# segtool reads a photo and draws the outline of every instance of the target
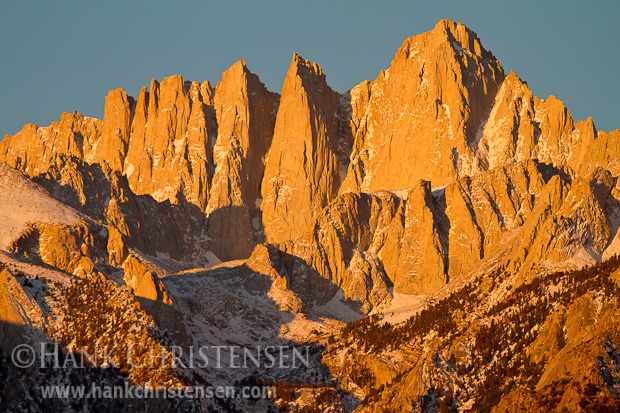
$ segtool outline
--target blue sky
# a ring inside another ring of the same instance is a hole
[[[446,18],[462,22],[479,35],[484,46],[495,54],[507,72],[513,69],[540,98],[552,94],[563,100],[576,120],[592,116],[598,130],[620,129],[620,1],[466,1],[319,1],[307,2],[285,1],[115,1],[2,1],[0,8],[0,136],[16,133],[25,122],[44,126],[60,118],[61,113],[76,110],[85,115],[102,118],[105,95],[108,90],[122,87],[133,96],[154,77],[159,80],[171,74],[180,74],[187,80],[209,80],[214,86],[225,69],[240,59],[245,59],[248,66],[273,91],[280,91],[293,51],[321,65],[332,88],[343,93],[365,79],[375,79],[380,70],[388,67],[396,51],[406,37],[432,29],[438,20]]]

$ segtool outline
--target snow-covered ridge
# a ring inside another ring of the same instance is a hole
[[[28,223],[40,222],[59,223],[69,225],[77,225],[81,220],[79,214],[71,208],[52,198],[48,193],[25,177],[19,172],[5,164],[0,164],[0,250],[7,250],[11,243],[19,237],[28,227]]]

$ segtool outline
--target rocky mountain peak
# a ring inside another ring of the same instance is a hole
[[[118,171],[122,171],[125,158],[127,153],[131,131],[131,124],[135,108],[135,100],[121,88],[109,92],[105,99],[104,116],[102,130],[102,135],[106,139],[102,141],[100,140],[94,150],[92,155],[89,160],[100,163],[104,161],[114,170]]]
[[[211,241],[209,248],[215,255],[224,260],[245,258],[250,255],[255,245],[261,227],[256,208],[256,204],[260,193],[260,185],[265,167],[265,158],[271,144],[279,99],[278,95],[269,91],[256,75],[247,68],[242,59],[225,71],[220,82],[216,86],[213,104],[218,128],[214,151],[215,170],[212,180],[212,187],[206,211],[208,217],[208,234]]]
[[[367,88],[368,93],[351,93],[352,119],[356,120],[353,130],[355,138],[346,180],[341,191],[358,191],[397,190],[412,187],[421,179],[432,181],[435,186],[452,182],[462,176],[475,174],[483,169],[472,146],[476,141],[479,129],[487,116],[494,99],[504,79],[503,69],[497,60],[483,48],[475,34],[463,25],[447,21],[440,21],[432,31],[410,37],[403,42],[389,68],[381,73]],[[403,168],[398,175],[390,173],[385,159],[397,159],[396,163]]]
[[[297,237],[309,226],[313,219],[334,196],[340,184],[338,153],[338,136],[340,95],[329,87],[319,66],[302,58],[295,52],[284,83],[274,130],[273,140],[269,153],[262,185],[263,202],[261,207],[266,238],[271,241],[283,241]]]
[[[325,76],[320,66],[316,63],[303,58],[298,52],[294,52],[293,55],[287,76],[295,74],[303,78],[312,79],[314,76],[323,77]]]
[[[480,40],[475,32],[467,28],[464,24],[445,19],[439,21],[431,33],[436,36],[439,35],[444,36],[448,41],[452,42],[452,46],[458,51],[464,51],[475,54],[477,56],[491,58],[492,54],[483,47]]]

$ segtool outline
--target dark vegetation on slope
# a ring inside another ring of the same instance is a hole
[[[535,277],[506,294],[503,299],[491,306],[483,304],[486,296],[481,287],[483,280],[477,279],[445,298],[431,303],[404,323],[395,326],[381,322],[377,316],[371,316],[347,325],[328,351],[352,347],[358,352],[376,354],[399,349],[403,346],[423,346],[428,333],[436,332],[441,349],[448,349],[458,340],[471,336],[471,354],[467,357],[451,355],[445,367],[457,380],[452,388],[438,383],[420,398],[418,405],[423,410],[436,408],[443,412],[454,411],[459,405],[473,398],[473,411],[488,411],[513,389],[523,387],[533,392],[548,362],[545,358],[536,363],[530,358],[530,347],[540,333],[547,318],[560,306],[567,306],[589,293],[601,298],[602,302],[618,302],[618,287],[611,277],[620,268],[620,257],[614,256],[605,262],[578,270],[562,271]],[[610,393],[609,388],[619,383],[608,383],[608,389],[591,383],[571,383],[577,387],[580,395],[579,406],[587,411],[620,411],[620,395]],[[377,387],[373,373],[363,366],[357,366],[349,376],[357,384],[368,392],[362,404],[367,405],[379,400],[386,386]],[[539,408],[551,411],[558,405],[571,378],[563,378],[537,392]],[[500,281],[508,275],[501,268],[490,276]],[[408,372],[402,372],[390,384],[398,383]],[[620,332],[615,332],[616,336],[609,339],[609,344],[620,339]],[[465,319],[472,314],[474,319]]]

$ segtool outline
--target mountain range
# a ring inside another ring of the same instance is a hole
[[[462,24],[443,19],[430,31],[405,39],[387,70],[341,94],[331,89],[320,66],[294,53],[280,94],[269,91],[241,60],[225,71],[218,83],[185,81],[178,75],[152,81],[134,99],[121,88],[107,93],[103,120],[65,113],[49,126],[25,125],[21,131],[0,141],[0,346],[8,356],[19,343],[61,342],[66,351],[93,350],[101,343],[150,343],[170,355],[174,346],[283,346],[312,349],[312,364],[302,369],[135,369],[120,356],[118,370],[54,371],[19,369],[4,360],[0,373],[0,406],[8,411],[94,411],[113,408],[110,400],[90,400],[79,405],[64,399],[42,400],[37,385],[78,381],[196,384],[265,383],[277,386],[278,395],[270,400],[122,400],[112,409],[160,411],[315,411],[327,412],[452,411],[617,411],[620,407],[620,305],[618,295],[620,236],[620,131],[598,132],[592,119],[575,121],[563,103],[552,95],[544,100],[534,96],[523,79],[505,70],[472,30]]]

